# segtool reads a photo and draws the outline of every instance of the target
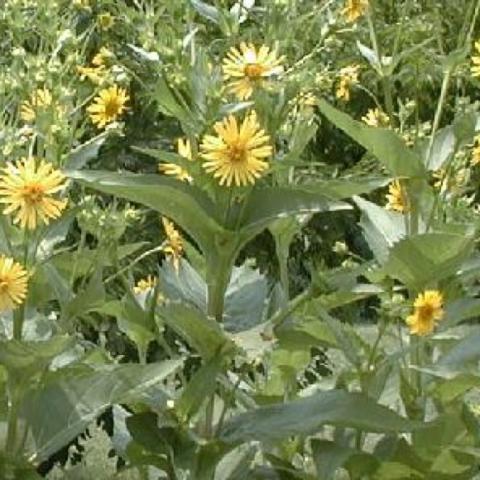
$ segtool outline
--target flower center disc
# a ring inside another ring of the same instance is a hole
[[[9,286],[9,285],[8,281],[4,279],[0,279],[0,292],[4,292],[8,290]]]
[[[116,98],[111,98],[106,102],[105,107],[105,113],[108,117],[112,117],[117,115],[119,112],[120,108],[120,104]]]
[[[255,63],[250,63],[252,64],[247,64],[244,68],[244,74],[247,76],[251,78],[259,78],[264,72],[264,68],[262,65]]]
[[[44,192],[43,187],[37,184],[32,184],[34,185],[29,185],[24,187],[22,194],[26,202],[33,204],[38,203],[43,199]]]
[[[421,307],[420,307],[418,312],[421,319],[424,320],[429,320],[433,317],[434,311],[434,309],[432,305],[425,305]]]
[[[246,153],[245,148],[239,145],[233,145],[229,147],[229,156],[231,161],[235,163],[242,162],[246,161],[245,160]]]

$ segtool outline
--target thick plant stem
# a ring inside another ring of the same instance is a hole
[[[234,260],[234,255],[229,252],[218,255],[214,255],[208,260],[207,273],[208,302],[207,309],[208,315],[214,318],[219,322],[221,322],[223,318],[225,295],[230,279],[232,269]]]

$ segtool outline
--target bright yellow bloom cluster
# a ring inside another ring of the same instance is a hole
[[[14,163],[7,163],[0,178],[0,202],[7,205],[3,214],[15,214],[14,222],[20,224],[21,228],[34,229],[41,223],[48,224],[51,219],[58,218],[67,205],[67,199],[59,200],[52,197],[65,188],[65,177],[60,171],[53,168],[52,164],[43,160],[37,165],[35,158],[31,157]]]
[[[185,181],[191,183],[193,179],[190,175],[187,170],[180,165],[172,163],[162,163],[158,165],[159,170],[166,175],[172,176],[181,181]],[[190,143],[188,139],[178,139],[177,144],[177,153],[183,157],[191,161],[193,160],[193,157]]]
[[[283,59],[277,57],[276,53],[267,46],[263,45],[257,49],[253,44],[242,42],[238,48],[232,46],[223,62],[223,69],[224,79],[229,82],[227,88],[241,100],[250,98],[254,90],[255,86],[259,86],[264,79],[280,73],[284,70],[281,65]]]
[[[345,67],[341,69],[339,73],[339,77],[340,77],[336,92],[336,97],[343,100],[347,102],[351,99],[351,87],[358,83],[359,71],[360,68],[359,65],[351,65]]]
[[[105,82],[108,72],[106,66],[107,61],[115,55],[108,48],[102,47],[98,53],[94,56],[91,62],[92,66],[90,67],[77,66],[77,71],[80,76],[80,80],[87,78],[94,84],[99,85]]]
[[[150,290],[154,289],[157,283],[157,279],[151,275],[148,275],[146,278],[142,279],[141,278],[133,288],[133,292],[138,295],[141,294],[148,292]]]
[[[2,255],[0,258],[0,311],[2,312],[13,309],[23,303],[26,297],[28,282],[28,273],[22,266],[11,258],[6,257]]]
[[[478,55],[476,55],[472,56],[472,60],[471,73],[473,77],[480,77],[480,41],[476,41],[474,45],[476,51]]]
[[[214,178],[218,178],[221,186],[225,184],[229,187],[233,184],[237,186],[243,186],[254,183],[268,167],[266,159],[272,155],[273,148],[270,144],[270,138],[260,126],[257,119],[256,113],[252,111],[246,115],[240,126],[233,114],[213,126],[217,136],[209,135],[205,136],[201,145],[201,154],[204,159],[203,166],[208,173],[213,173]]]
[[[33,123],[36,119],[39,112],[45,111],[51,106],[53,101],[51,93],[48,89],[44,87],[44,88],[35,90],[30,97],[30,99],[24,102],[21,107],[20,116],[22,120],[28,123]]]
[[[99,128],[103,128],[109,124],[115,122],[123,114],[126,109],[126,104],[129,99],[126,90],[115,85],[109,88],[102,89],[97,97],[95,97],[94,101],[87,109],[87,111],[90,115],[91,120]]]
[[[406,192],[399,181],[395,180],[389,185],[388,192],[386,196],[387,202],[386,209],[396,211],[401,213],[405,213],[409,211],[408,197]]]
[[[390,120],[389,116],[378,108],[373,109],[369,109],[366,114],[366,115],[362,117],[362,121],[368,125],[374,127],[384,127],[389,126]]]
[[[342,10],[342,14],[345,18],[347,22],[352,23],[356,21],[360,16],[364,15],[368,8],[369,4],[368,0],[347,0],[344,9]]]
[[[425,335],[433,332],[436,323],[442,319],[444,315],[443,304],[443,295],[437,290],[426,290],[417,296],[414,303],[414,313],[406,318],[406,322],[409,327],[411,334],[418,335]]]
[[[162,217],[162,221],[166,236],[165,246],[161,250],[172,260],[175,270],[178,271],[179,267],[179,263],[184,249],[183,244],[183,240],[180,234],[171,221],[164,217]]]

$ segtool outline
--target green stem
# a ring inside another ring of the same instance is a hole
[[[15,379],[11,377],[9,381],[9,392],[10,402],[8,414],[8,422],[6,444],[6,451],[8,455],[13,457],[16,449],[17,435],[18,420],[19,400],[15,383]]]
[[[209,316],[215,318],[219,323],[223,319],[225,295],[229,282],[235,258],[234,252],[227,248],[223,253],[211,255],[207,262],[207,269],[206,276],[208,292],[208,299],[207,312]]]

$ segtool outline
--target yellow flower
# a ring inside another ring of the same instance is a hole
[[[443,305],[443,295],[437,290],[425,290],[424,292],[419,294],[415,300],[414,305],[414,313],[406,318],[406,322],[410,329],[410,334],[421,335],[425,335],[433,332],[436,323],[443,318],[444,314]]]
[[[386,196],[388,202],[386,208],[390,210],[396,211],[402,213],[408,212],[409,208],[408,203],[408,198],[406,193],[399,180],[395,180],[389,185],[388,192]]]
[[[373,109],[369,109],[366,114],[366,115],[362,117],[362,121],[368,125],[374,127],[385,127],[389,125],[390,119],[388,115],[383,112],[378,108]]]
[[[476,41],[474,46],[476,51],[478,55],[472,56],[472,60],[471,73],[473,77],[480,77],[480,41]]]
[[[369,5],[368,0],[346,0],[345,6],[341,13],[345,17],[346,21],[350,23],[354,22],[361,16],[365,13]]]
[[[37,89],[30,97],[30,99],[24,102],[21,107],[20,118],[26,122],[31,123],[35,122],[38,112],[46,111],[52,104],[52,96],[49,90],[45,88]]]
[[[201,145],[202,156],[205,160],[203,166],[208,173],[213,173],[214,178],[218,178],[220,185],[226,184],[229,188],[233,183],[237,186],[245,186],[249,183],[253,184],[269,166],[266,159],[272,155],[273,148],[269,143],[271,138],[260,128],[255,112],[248,113],[239,127],[236,117],[230,115],[221,122],[217,122],[214,127],[217,136],[209,135],[205,136]]]
[[[0,258],[0,311],[2,312],[13,309],[22,304],[26,298],[28,281],[28,273],[22,266],[11,258],[2,255]]]
[[[114,57],[114,55],[112,51],[105,47],[101,47],[100,51],[94,56],[91,63],[96,67],[105,66],[107,60],[110,59]]]
[[[480,164],[480,136],[475,137],[475,143],[473,148],[472,151],[471,166],[475,166]],[[480,64],[479,67],[480,69]]]
[[[178,271],[179,267],[179,262],[183,252],[183,240],[180,234],[171,221],[164,217],[162,217],[162,221],[166,236],[165,246],[161,250],[172,260],[175,270]]]
[[[148,275],[147,277],[138,281],[135,287],[133,287],[133,292],[138,295],[138,294],[142,294],[154,289],[157,283],[157,279],[151,275]]]
[[[341,69],[339,73],[340,77],[339,83],[337,87],[336,93],[336,97],[343,100],[348,102],[350,99],[350,91],[352,86],[358,83],[359,69],[360,67],[357,65],[351,65]]]
[[[253,44],[242,42],[238,48],[232,46],[223,62],[223,69],[224,79],[229,82],[228,86],[229,90],[237,96],[241,100],[247,99],[251,96],[256,85],[261,85],[262,80],[283,71],[281,64],[283,59],[277,57],[276,53],[267,46],[263,45],[257,49]]]
[[[166,175],[172,176],[181,181],[186,181],[190,183],[193,179],[189,174],[187,170],[180,165],[172,163],[162,163],[158,165],[159,170]],[[178,138],[177,146],[177,150],[178,154],[187,159],[191,161],[193,158],[190,143],[188,139],[183,140]]]
[[[99,14],[97,18],[97,22],[101,29],[105,31],[109,30],[114,24],[114,17],[108,12],[100,14]]]
[[[98,96],[94,98],[94,103],[87,108],[87,110],[93,123],[96,124],[98,128],[103,128],[107,125],[117,120],[120,115],[127,109],[125,105],[129,98],[125,89],[114,86],[113,85],[112,87],[101,90]]]
[[[35,229],[39,223],[49,224],[50,219],[58,218],[67,205],[67,200],[59,200],[52,197],[65,187],[65,176],[58,170],[54,169],[51,164],[43,160],[37,166],[35,158],[31,157],[14,163],[7,163],[0,178],[0,202],[7,205],[3,213],[8,215],[16,212],[14,222],[20,224],[21,228]]]
[[[93,83],[97,85],[101,85],[105,80],[107,71],[104,66],[96,67],[87,67],[77,66],[77,72],[80,76],[80,80],[83,81],[86,77]]]

